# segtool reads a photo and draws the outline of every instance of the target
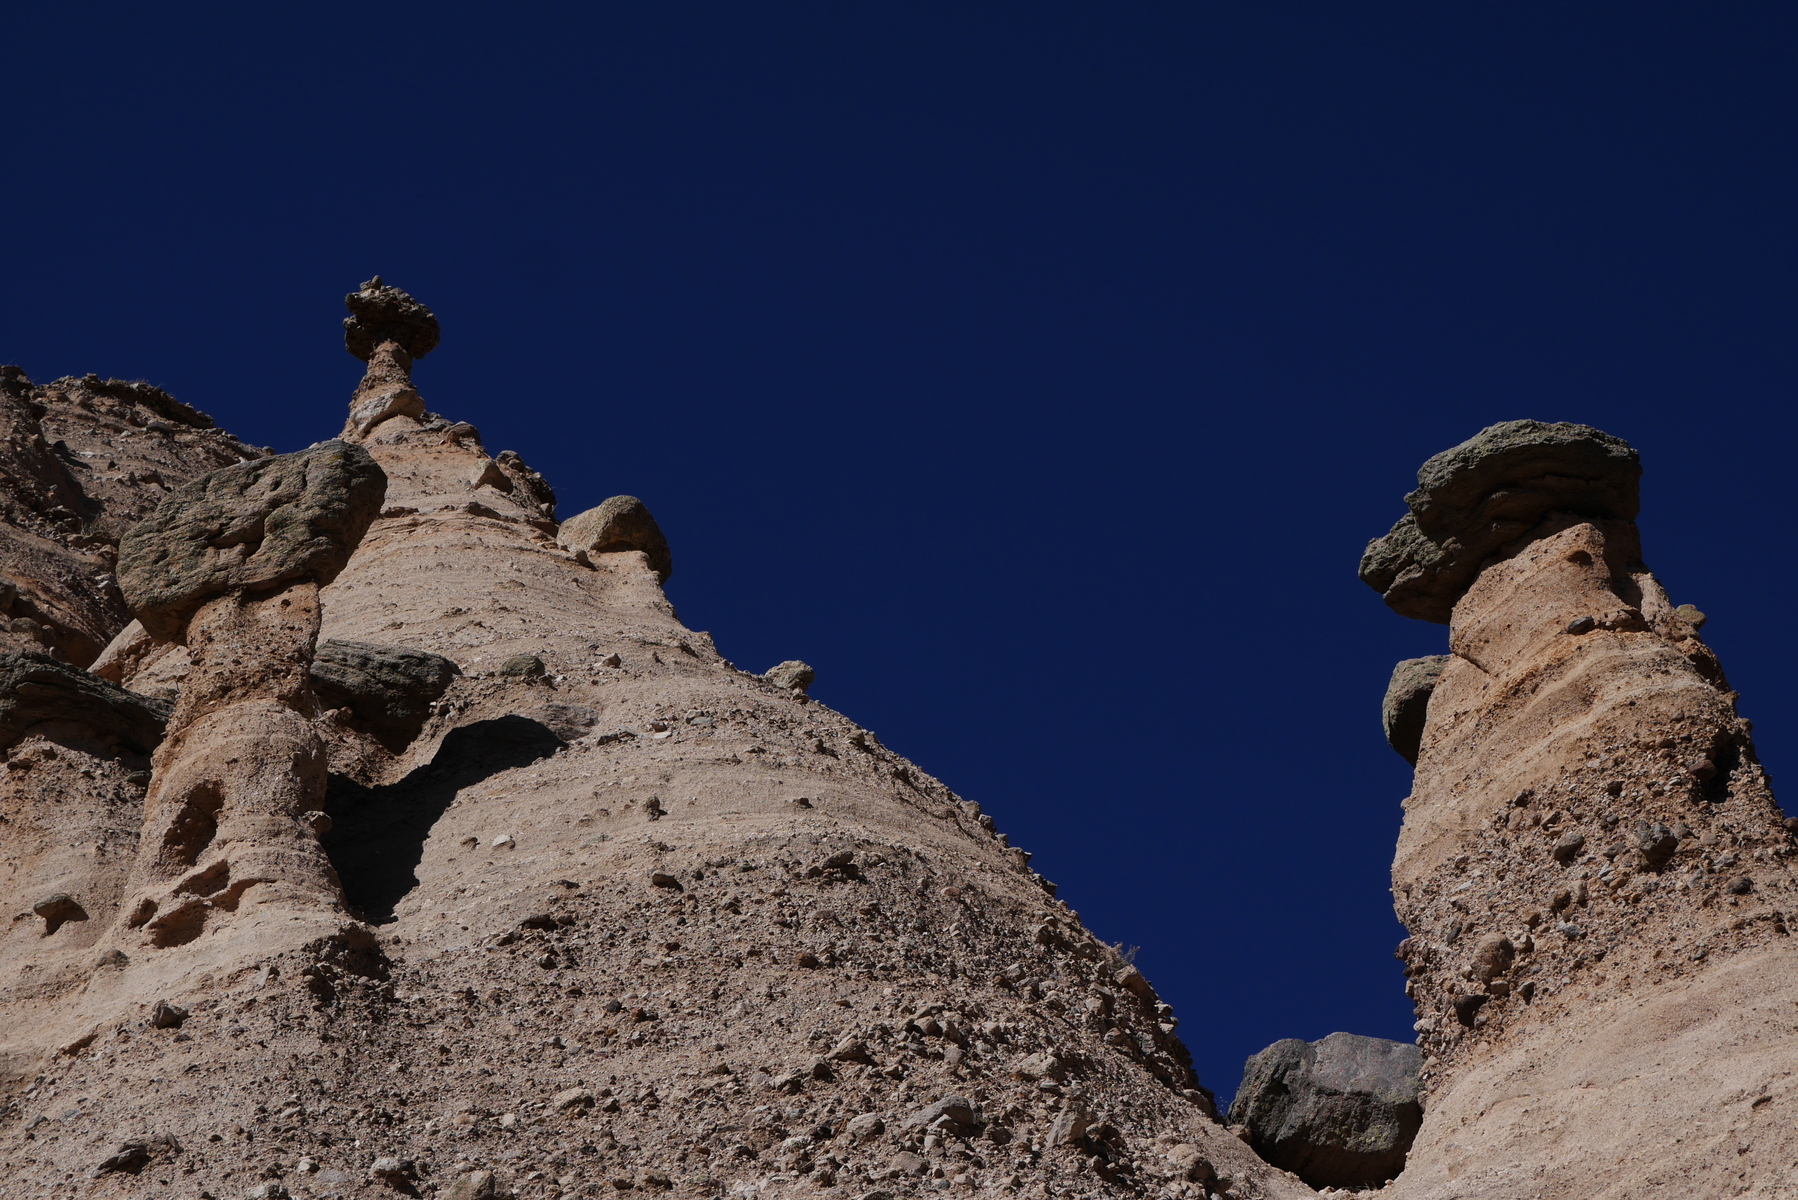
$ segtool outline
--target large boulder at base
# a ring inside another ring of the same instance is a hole
[[[1551,512],[1565,512],[1588,518],[1633,521],[1639,509],[1640,455],[1626,442],[1586,425],[1519,420],[1494,424],[1462,444],[1431,457],[1418,472],[1418,489],[1405,497],[1409,511],[1387,534],[1368,544],[1358,574],[1401,615],[1443,623],[1489,557],[1537,526]]]
[[[1416,1045],[1336,1032],[1315,1043],[1285,1038],[1250,1058],[1229,1114],[1229,1123],[1247,1126],[1251,1146],[1271,1165],[1289,1171],[1314,1188],[1374,1185],[1398,1175],[1423,1118],[1419,1097],[1420,1051]]]
[[[346,350],[363,361],[370,361],[377,347],[384,341],[394,341],[413,359],[422,358],[439,344],[441,327],[431,310],[400,289],[385,285],[378,275],[361,285],[358,291],[346,295],[345,304],[352,315],[344,320]]]
[[[15,744],[28,729],[42,722],[75,722],[103,736],[115,736],[128,750],[147,755],[161,741],[172,704],[139,695],[38,651],[24,650],[0,655],[0,750]]]
[[[211,597],[241,589],[263,589],[308,580],[324,585],[336,577],[380,510],[388,480],[366,449],[333,440],[293,453],[239,464],[211,472],[178,489],[121,541],[116,578],[130,610],[153,636],[170,640],[194,609]]]
[[[351,640],[333,639],[320,643],[310,669],[312,684],[321,701],[328,707],[349,707],[354,713],[383,730],[415,734],[429,715],[431,705],[444,694],[460,670],[452,660],[423,651]]]
[[[557,533],[558,541],[569,552],[582,551],[591,554],[635,550],[643,552],[661,582],[665,584],[672,572],[671,552],[662,532],[642,501],[633,496],[617,496],[562,523]]]
[[[1452,655],[1434,655],[1400,661],[1394,668],[1382,705],[1382,716],[1386,737],[1391,747],[1415,767],[1418,758],[1429,699],[1443,670]]]

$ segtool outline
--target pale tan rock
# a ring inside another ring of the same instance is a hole
[[[666,538],[642,501],[632,496],[617,496],[562,523],[557,533],[558,542],[570,551],[593,557],[627,551],[641,551],[661,584],[666,584],[672,572],[672,557]]]
[[[1763,1110],[1798,1064],[1795,1023],[1769,1020],[1798,988],[1784,913],[1797,883],[1789,866],[1792,844],[1717,661],[1644,565],[1634,524],[1553,511],[1487,563],[1453,607],[1449,660],[1433,692],[1393,871],[1396,908],[1411,934],[1403,947],[1425,1053],[1426,1117],[1393,1197],[1561,1197],[1735,1194],[1742,1185],[1772,1196],[1791,1190],[1795,1136]]]
[[[139,621],[133,619],[105,648],[89,668],[93,674],[144,695],[172,701],[178,696],[181,682],[191,668],[191,657],[186,646],[152,637]]]
[[[985,1124],[916,1155],[921,1168],[956,1166],[965,1189],[1145,1196],[1157,1145],[1192,1145],[1241,1198],[1311,1195],[1218,1126],[1150,987],[1119,984],[1123,966],[949,788],[828,707],[735,668],[676,616],[649,553],[637,547],[575,558],[549,535],[543,495],[498,457],[513,490],[468,487],[483,454],[475,437],[438,418],[394,413],[359,440],[390,479],[382,511],[337,579],[319,591],[320,635],[441,654],[461,668],[413,740],[397,751],[336,720],[310,722],[333,780],[322,805],[303,807],[314,769],[300,730],[299,618],[216,599],[194,617],[177,720],[207,752],[183,775],[172,758],[144,826],[159,904],[216,854],[237,878],[271,876],[243,892],[236,912],[205,907],[202,934],[180,945],[93,946],[62,1000],[18,1000],[0,1023],[0,1060],[9,1081],[46,1080],[0,1128],[0,1154],[27,1190],[91,1165],[74,1139],[25,1139],[24,1125],[85,1095],[93,1122],[125,1128],[160,1113],[200,1179],[256,1180],[272,1158],[271,1137],[318,1166],[304,1186],[350,1195],[377,1158],[414,1159],[420,1180],[473,1195],[543,1187],[718,1194],[762,1188],[779,1162],[852,1196],[888,1188],[896,1134],[822,1137],[860,1113],[888,1131],[945,1097],[964,1096]],[[182,795],[210,779],[249,799],[190,868],[165,852]],[[1088,1120],[1051,1149],[1058,1113],[1038,1079],[1012,1079],[1013,1062],[1053,1054]],[[320,843],[353,911],[334,914],[307,845],[316,811],[331,818]],[[1107,997],[1106,1025],[1074,1024],[1041,1005],[1042,995]],[[1096,1147],[1143,1164],[1137,1175],[1096,1176],[1085,1156]],[[155,999],[191,1010],[180,1031],[140,1029]],[[519,655],[544,663],[540,678],[498,673]],[[596,1104],[549,1108],[569,1088],[591,1091]],[[833,1047],[857,1040],[860,1054],[816,1065]]]
[[[374,351],[368,370],[352,398],[350,415],[342,434],[345,439],[365,438],[375,427],[398,415],[422,420],[426,412],[423,399],[411,383],[410,372],[412,357],[394,341],[382,341]]]
[[[152,948],[180,946],[199,938],[210,921],[236,911],[253,888],[252,903],[278,896],[280,904],[340,913],[340,884],[305,814],[323,807],[327,754],[308,712],[313,705],[307,672],[318,623],[317,584],[297,584],[263,600],[230,595],[203,604],[184,630],[194,662],[170,723],[171,731],[156,753],[126,926],[141,930]]]
[[[774,686],[801,693],[807,692],[815,679],[815,670],[804,662],[797,660],[788,660],[777,665],[764,674]]]

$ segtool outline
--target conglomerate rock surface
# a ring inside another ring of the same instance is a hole
[[[1450,653],[1430,696],[1393,872],[1395,906],[1410,935],[1401,946],[1424,1054],[1425,1117],[1404,1172],[1389,1191],[1397,1197],[1670,1197],[1798,1194],[1798,1141],[1788,1111],[1798,1100],[1798,965],[1787,926],[1798,895],[1793,842],[1716,658],[1699,637],[1702,614],[1674,605],[1644,563],[1633,516],[1633,451],[1592,430],[1578,434],[1586,469],[1572,483],[1535,486],[1518,505],[1505,498],[1518,476],[1502,471],[1480,476],[1492,493],[1456,497],[1461,512],[1522,512],[1534,522],[1486,551],[1460,590],[1437,597],[1451,604]],[[1510,422],[1550,432],[1585,428]]]
[[[857,1197],[929,1193],[1282,1197],[1312,1194],[1223,1129],[1151,984],[1090,934],[990,820],[860,726],[796,690],[737,669],[677,618],[644,549],[571,551],[557,544],[552,491],[512,453],[489,457],[473,427],[433,415],[406,397],[415,348],[369,335],[369,374],[346,434],[387,476],[383,506],[334,582],[218,595],[186,619],[185,645],[131,625],[95,664],[114,684],[176,697],[175,731],[251,705],[319,741],[317,760],[220,735],[186,735],[262,814],[241,843],[322,852],[342,897],[249,862],[249,883],[222,908],[205,860],[160,876],[162,903],[189,896],[192,919],[161,939],[132,924],[131,882],[179,847],[217,837],[202,803],[186,824],[146,813],[144,789],[178,785],[167,741],[155,761],[76,729],[24,736],[0,773],[0,835],[17,909],[0,952],[0,1196],[590,1196],[616,1193]],[[311,628],[318,639],[442,657],[456,667],[411,734],[312,684]],[[293,815],[291,789],[323,781],[322,810]]]

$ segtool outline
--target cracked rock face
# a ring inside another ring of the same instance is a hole
[[[1368,544],[1359,574],[1400,615],[1447,624],[1454,605],[1490,557],[1528,532],[1552,511],[1594,518],[1633,521],[1638,509],[1639,457],[1626,442],[1585,425],[1524,420],[1499,423],[1427,461],[1418,473],[1418,488],[1404,498],[1410,511],[1384,536]]]
[[[1250,1058],[1229,1115],[1230,1123],[1248,1127],[1251,1145],[1270,1164],[1293,1173],[1315,1188],[1377,1185],[1399,1174],[1422,1119],[1419,1074],[1422,1056],[1416,1045],[1336,1032],[1315,1043],[1286,1038]]]
[[[118,577],[127,604],[148,632],[170,640],[186,616],[206,599],[241,589],[265,589],[304,579],[324,584],[334,579],[380,509],[386,486],[385,474],[363,448],[342,442],[327,442],[307,450],[241,464],[213,472],[180,489],[127,535],[120,545]]]

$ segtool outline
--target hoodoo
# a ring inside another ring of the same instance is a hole
[[[1586,426],[1517,421],[1496,425],[1424,464],[1404,518],[1364,556],[1360,575],[1402,614],[1449,624],[1449,656],[1400,664],[1386,708],[1389,738],[1417,766],[1393,869],[1395,908],[1410,934],[1401,946],[1424,1054],[1425,1117],[1393,1196],[1478,1198],[1787,1195],[1798,1193],[1791,1082],[1798,1067],[1798,965],[1787,927],[1796,900],[1791,827],[1777,807],[1721,667],[1698,633],[1705,619],[1692,605],[1674,605],[1644,562],[1636,526],[1638,455],[1623,441]]]
[[[564,527],[549,484],[512,451],[489,456],[475,427],[429,411],[411,373],[440,336],[430,309],[376,277],[347,298],[346,348],[368,364],[338,440],[287,457],[243,446],[156,389],[86,380],[39,386],[0,368],[10,490],[3,491],[13,665],[0,673],[8,735],[0,778],[0,891],[14,916],[0,931],[0,1196],[376,1197],[893,1196],[945,1190],[1020,1196],[1298,1197],[1313,1193],[1223,1129],[1152,984],[1088,931],[986,814],[806,692],[814,673],[795,659],[763,677],[737,669],[668,602],[669,542],[640,500],[622,496]]]

